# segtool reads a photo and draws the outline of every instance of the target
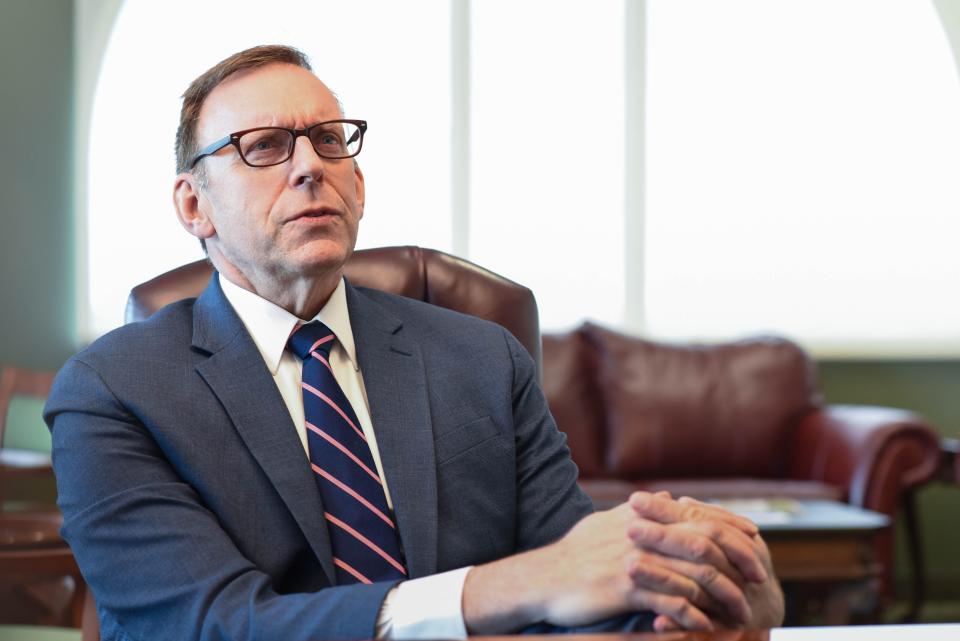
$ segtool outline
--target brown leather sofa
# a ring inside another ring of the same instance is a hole
[[[916,414],[892,408],[825,404],[817,385],[815,364],[797,345],[780,338],[760,338],[710,346],[672,345],[642,340],[588,323],[565,335],[543,335],[543,387],[559,427],[567,433],[572,454],[580,469],[582,486],[600,508],[624,501],[634,489],[659,490],[701,498],[774,497],[835,499],[893,516],[912,489],[929,480],[936,471],[940,448],[937,432]],[[877,558],[884,564],[883,595],[892,596],[893,531],[889,528],[878,540]]]

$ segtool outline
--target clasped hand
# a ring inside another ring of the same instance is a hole
[[[547,599],[546,620],[559,625],[580,625],[628,611],[651,610],[658,614],[653,626],[660,631],[672,629],[711,630],[730,627],[768,628],[780,625],[783,618],[783,597],[772,570],[769,553],[754,523],[719,507],[686,498],[674,500],[665,492],[654,494],[637,492],[625,503],[613,509],[588,516],[552,547],[558,559],[553,586],[566,586]]]

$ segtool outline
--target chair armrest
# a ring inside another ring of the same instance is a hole
[[[895,513],[901,495],[905,491],[931,479],[936,473],[940,456],[940,440],[936,431],[917,414],[904,410],[876,406],[832,405],[815,410],[803,418],[795,431],[789,459],[790,473],[795,478],[818,480],[845,488],[849,503],[891,515]]]

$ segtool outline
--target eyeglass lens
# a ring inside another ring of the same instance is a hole
[[[246,133],[239,140],[240,151],[245,161],[253,166],[266,166],[284,162],[292,153],[295,141],[294,134],[287,130],[278,128],[265,128]],[[357,154],[361,140],[360,128],[351,123],[336,122],[321,124],[310,129],[309,137],[314,148],[321,157],[334,159],[350,157]]]

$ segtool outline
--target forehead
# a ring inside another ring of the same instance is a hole
[[[209,94],[200,111],[198,123],[198,137],[201,145],[221,137],[230,132],[260,126],[275,125],[291,127],[303,127],[322,120],[342,118],[337,101],[331,91],[309,70],[290,64],[272,64],[231,75]]]

